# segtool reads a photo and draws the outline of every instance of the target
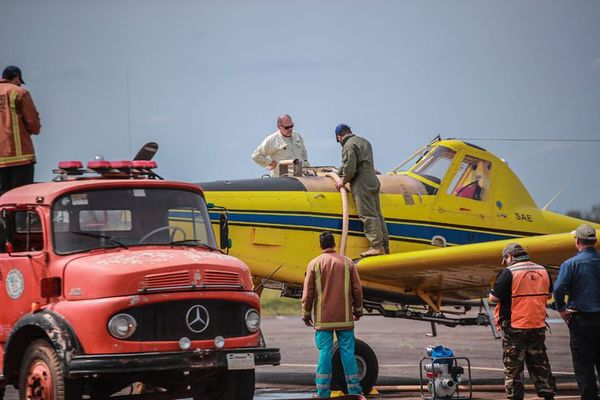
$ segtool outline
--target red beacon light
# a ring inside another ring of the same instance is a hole
[[[151,170],[157,168],[157,162],[150,160],[133,160],[135,161],[126,160],[110,161],[102,159],[95,160],[90,160],[85,169],[80,161],[60,161],[58,169],[54,170],[57,175],[53,180],[58,182],[70,179],[98,179],[98,176],[90,176],[79,178],[73,178],[74,175],[97,174],[102,178],[107,179],[163,179]]]
[[[96,160],[92,161],[88,161],[87,168],[95,171],[103,170],[106,170],[111,168],[110,163],[109,161],[101,160]]]
[[[128,169],[132,168],[132,161],[124,160],[120,161],[110,161],[109,163],[111,168],[116,169]]]
[[[60,161],[58,165],[58,169],[53,171],[60,175],[81,175],[84,173],[83,166],[82,162],[77,160],[71,160],[67,161]]]
[[[155,161],[147,160],[136,160],[132,161],[132,167],[138,169],[144,169],[149,170],[157,168],[157,164]]]
[[[83,167],[83,166],[82,162],[77,160],[72,160],[70,161],[60,161],[58,165],[59,170],[60,169],[66,170],[70,170],[79,169]]]

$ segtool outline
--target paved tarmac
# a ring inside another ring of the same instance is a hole
[[[367,315],[356,324],[356,337],[368,343],[376,353],[379,361],[379,378],[376,386],[384,398],[420,398],[420,392],[415,392],[415,385],[419,385],[419,360],[426,355],[426,347],[433,345],[443,345],[452,349],[457,356],[470,358],[473,384],[485,384],[488,391],[475,393],[474,398],[490,399],[505,398],[502,388],[503,380],[501,341],[493,338],[490,327],[451,327],[437,326],[438,337],[427,337],[430,330],[429,323]],[[299,317],[264,318],[262,325],[267,345],[281,348],[282,364],[277,367],[257,367],[257,393],[277,397],[278,392],[284,399],[288,392],[296,390],[313,391],[315,365],[318,353],[315,347],[313,329],[305,327]],[[556,312],[550,311],[548,321],[552,331],[547,334],[546,344],[552,368],[561,389],[557,398],[577,398],[570,351],[568,329]],[[528,398],[536,398],[534,391],[528,391]]]
[[[474,399],[498,399],[505,398],[502,388],[503,376],[500,341],[493,338],[489,327],[463,327],[451,328],[438,326],[438,337],[425,336],[431,330],[428,323],[399,319],[384,318],[379,316],[366,316],[357,323],[356,336],[369,344],[378,356],[380,372],[376,387],[381,394],[373,398],[392,399],[419,399],[419,360],[426,355],[427,346],[440,344],[452,349],[456,356],[468,357],[471,363],[473,381],[475,385]],[[305,326],[299,317],[275,317],[263,319],[262,328],[268,347],[279,347],[282,355],[282,364],[276,367],[268,366],[257,367],[257,383],[256,400],[311,398],[314,388],[314,372],[318,353],[315,346],[313,329]],[[550,312],[549,324],[552,330],[547,335],[546,343],[551,364],[560,387],[557,399],[578,399],[576,394],[567,327],[558,317],[558,313]],[[17,400],[15,391],[8,389],[6,400]],[[525,399],[537,398],[533,391],[529,390]],[[485,391],[479,390],[477,384],[486,384]]]

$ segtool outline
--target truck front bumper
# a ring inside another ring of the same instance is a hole
[[[279,365],[281,357],[279,349],[275,348],[239,348],[237,349],[199,349],[188,351],[116,354],[102,355],[86,355],[74,356],[68,364],[68,377],[75,378],[96,375],[129,374],[153,372],[158,371],[191,371],[215,368],[227,368],[227,354],[250,353],[254,355],[255,365]]]

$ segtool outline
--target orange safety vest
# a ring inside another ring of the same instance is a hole
[[[548,273],[544,267],[529,261],[515,263],[508,268],[512,274],[511,313],[511,327],[518,329],[533,329],[545,327],[546,309],[546,303],[550,293],[550,278]]]

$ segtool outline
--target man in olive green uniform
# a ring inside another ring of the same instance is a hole
[[[380,183],[375,172],[372,148],[370,143],[365,139],[353,134],[350,127],[344,124],[340,124],[335,128],[336,139],[342,146],[342,165],[339,174],[343,181],[335,186],[339,189],[347,183],[351,183],[351,190],[359,217],[363,223],[365,235],[370,243],[370,248],[361,254],[362,257],[378,255],[389,253],[389,237],[384,218],[381,212],[379,196]]]

